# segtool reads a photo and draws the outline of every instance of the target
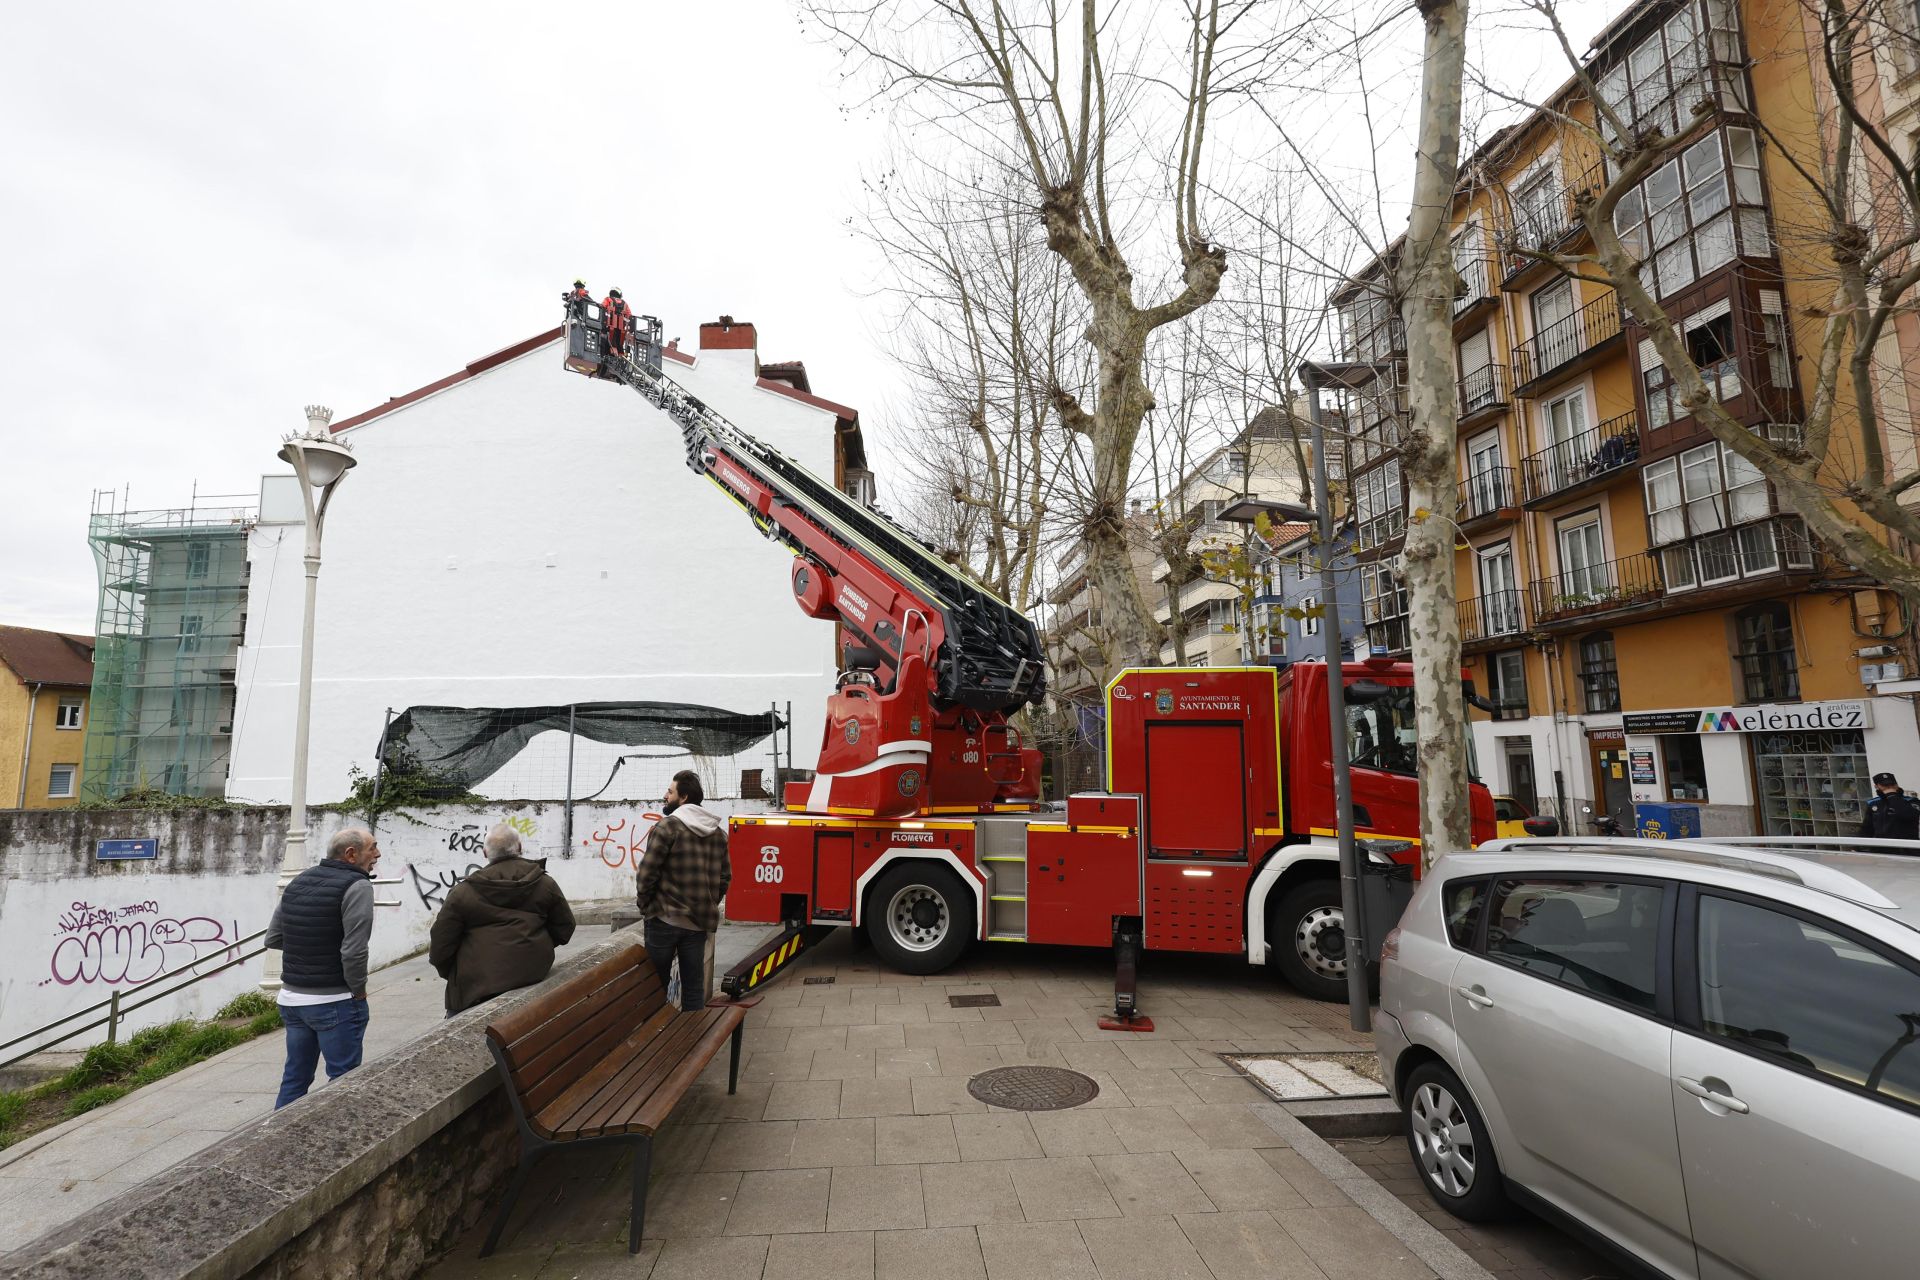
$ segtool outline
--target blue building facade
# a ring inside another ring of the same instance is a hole
[[[1322,617],[1293,617],[1286,610],[1310,611],[1323,603],[1323,591],[1309,534],[1290,525],[1255,565],[1259,581],[1250,624],[1243,627],[1249,662],[1284,666],[1296,661],[1325,660],[1329,632]],[[1334,563],[1341,634],[1340,656],[1350,658],[1367,654],[1358,568],[1353,557],[1353,531],[1350,524],[1338,531]]]

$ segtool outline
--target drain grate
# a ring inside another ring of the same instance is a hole
[[[949,1008],[1000,1007],[1000,1000],[996,994],[986,993],[982,994],[968,994],[948,995]]]
[[[829,985],[835,983],[835,977],[831,975],[817,975],[813,976],[809,976],[803,979],[803,985]]]
[[[975,1098],[991,1106],[1026,1112],[1060,1110],[1083,1105],[1098,1096],[1100,1086],[1088,1076],[1064,1068],[1024,1065],[991,1069],[973,1076],[968,1083],[968,1091]]]

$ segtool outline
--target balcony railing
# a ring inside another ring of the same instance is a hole
[[[1457,601],[1457,618],[1462,644],[1470,644],[1521,633],[1525,628],[1523,593],[1517,588],[1510,588]]]
[[[1533,502],[1623,468],[1637,461],[1641,453],[1637,414],[1630,411],[1570,437],[1523,459],[1527,501]]]
[[[1553,577],[1535,580],[1530,587],[1532,615],[1538,623],[1546,623],[1658,601],[1665,594],[1661,578],[1653,558],[1643,553],[1624,558],[1563,569]]]
[[[1500,237],[1506,251],[1504,280],[1508,283],[1542,260],[1536,256],[1571,236],[1578,229],[1577,200],[1580,195],[1596,193],[1605,186],[1605,171],[1602,163],[1598,160],[1577,172],[1558,171],[1553,189],[1526,207],[1516,207],[1512,213],[1512,224]]]
[[[1617,293],[1609,291],[1519,344],[1515,352],[1515,379],[1522,387],[1571,363],[1621,333],[1621,319]]]
[[[1515,471],[1512,467],[1496,466],[1473,472],[1459,483],[1460,500],[1456,520],[1462,524],[1489,517],[1519,505]]]
[[[1507,366],[1500,364],[1490,364],[1470,371],[1459,380],[1459,417],[1465,418],[1486,410],[1507,405],[1511,402],[1511,382]]]
[[[1453,314],[1457,317],[1493,296],[1488,261],[1482,253],[1475,252],[1457,269],[1463,283],[1464,291],[1454,299]]]

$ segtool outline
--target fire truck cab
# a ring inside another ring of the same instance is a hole
[[[728,917],[801,926],[849,925],[864,930],[885,964],[905,972],[937,973],[978,939],[1107,947],[1133,935],[1144,950],[1236,954],[1275,967],[1302,992],[1328,999],[1344,999],[1345,933],[1340,901],[1324,664],[1302,663],[1286,668],[1147,668],[1124,670],[1107,688],[1107,790],[1069,796],[1062,811],[969,810],[898,821],[856,812],[796,812],[733,819]],[[1397,662],[1344,663],[1357,828],[1369,856],[1418,866],[1418,841],[1404,834],[1418,829],[1411,667]],[[1492,837],[1491,795],[1476,783],[1472,791],[1474,840]]]

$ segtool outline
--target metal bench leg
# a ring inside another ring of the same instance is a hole
[[[493,1253],[518,1199],[523,1190],[534,1164],[545,1148],[533,1148],[523,1152],[505,1198],[479,1256],[484,1259]]]
[[[729,1086],[727,1092],[732,1096],[736,1091],[744,1027],[744,1023],[736,1026],[730,1038]]]
[[[645,1204],[650,1174],[652,1137],[641,1137],[634,1160],[629,1240],[629,1253],[634,1254],[640,1251],[644,1224]]]

